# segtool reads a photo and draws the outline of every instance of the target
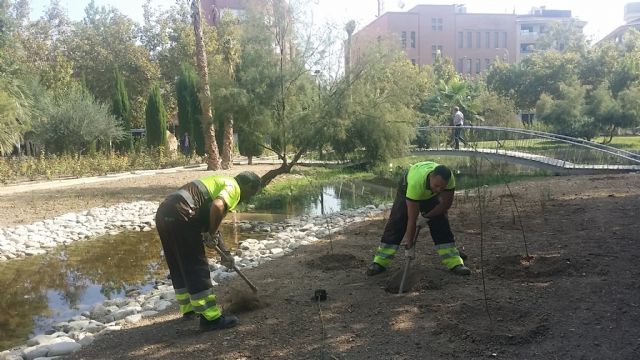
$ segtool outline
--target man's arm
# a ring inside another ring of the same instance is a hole
[[[430,211],[424,216],[428,218],[445,214],[449,209],[452,205],[454,196],[454,190],[445,190],[439,194],[439,203]]]
[[[413,243],[416,231],[416,221],[419,214],[419,203],[414,201],[406,200],[407,212],[407,224],[405,233],[401,243],[405,245],[407,249],[413,247]]]
[[[209,233],[213,236],[217,231],[222,221],[226,214],[226,205],[224,201],[220,198],[215,198],[212,202],[210,210],[209,219]]]

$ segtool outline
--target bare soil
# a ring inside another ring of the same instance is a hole
[[[235,328],[218,332],[199,332],[196,321],[182,321],[176,309],[102,337],[70,358],[75,359],[504,359],[640,359],[640,268],[637,259],[640,254],[640,174],[606,176],[558,177],[511,184],[512,196],[505,186],[488,187],[486,196],[457,196],[450,217],[458,243],[470,257],[466,264],[474,271],[470,277],[457,277],[445,271],[434,252],[427,230],[417,242],[417,256],[410,266],[407,294],[398,295],[385,291],[396,282],[405,262],[401,251],[387,272],[372,278],[363,275],[379,241],[386,215],[358,224],[311,245],[299,247],[294,253],[244,272],[260,288],[258,302],[243,294],[247,287],[238,279],[216,291],[225,311],[251,309],[238,314],[242,322]],[[78,189],[63,189],[37,194],[17,194],[12,199],[20,209],[29,200],[35,207],[22,210],[30,220],[79,209],[116,202],[157,198],[189,179],[167,179],[163,177],[114,181]],[[3,196],[0,214],[3,225],[16,216],[16,208],[7,205]],[[316,289],[326,289],[327,301],[312,300]]]

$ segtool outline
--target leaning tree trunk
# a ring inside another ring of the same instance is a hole
[[[222,161],[221,165],[222,169],[230,169],[232,166],[232,158],[233,136],[233,115],[229,114],[225,119],[224,128],[224,135],[222,155]]]
[[[297,164],[301,157],[307,150],[306,148],[302,148],[295,154],[292,160],[288,164],[285,160],[281,166],[275,169],[269,171],[264,175],[262,176],[261,181],[263,186],[267,186],[270,182],[278,176],[283,174],[290,173],[293,166]]]
[[[199,98],[201,105],[202,113],[201,124],[203,129],[205,152],[207,155],[207,160],[208,170],[218,170],[220,167],[220,162],[215,134],[215,130],[211,124],[212,114],[211,100],[209,85],[207,58],[205,50],[201,23],[200,0],[192,0],[191,6],[194,31],[195,35],[196,55],[197,68],[200,80],[200,89]]]

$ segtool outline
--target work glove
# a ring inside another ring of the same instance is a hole
[[[230,269],[234,267],[235,263],[234,257],[226,247],[224,242],[220,231],[219,230],[213,235],[207,232],[202,234],[204,245],[217,251],[221,257],[220,264]]]
[[[202,236],[202,240],[205,246],[209,247],[207,248],[215,249],[216,246],[219,246],[219,244],[223,243],[222,238],[222,237],[219,231],[218,231],[213,235],[212,236],[209,232],[205,232],[201,234]]]

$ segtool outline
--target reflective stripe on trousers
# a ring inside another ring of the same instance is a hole
[[[435,250],[440,257],[443,264],[449,269],[451,269],[459,265],[463,265],[464,263],[455,244],[456,243],[446,243],[444,244],[440,244],[435,246]]]
[[[382,243],[378,248],[373,262],[381,266],[386,268],[390,264],[396,253],[399,247],[398,245]]]
[[[175,289],[175,296],[178,303],[181,314],[184,314],[193,311],[193,307],[191,303],[190,297],[186,288],[182,288],[184,289]]]
[[[190,295],[190,304],[195,312],[203,315],[209,321],[217,319],[221,316],[221,310],[216,301],[216,297],[213,293],[213,289],[208,289],[196,294]]]

